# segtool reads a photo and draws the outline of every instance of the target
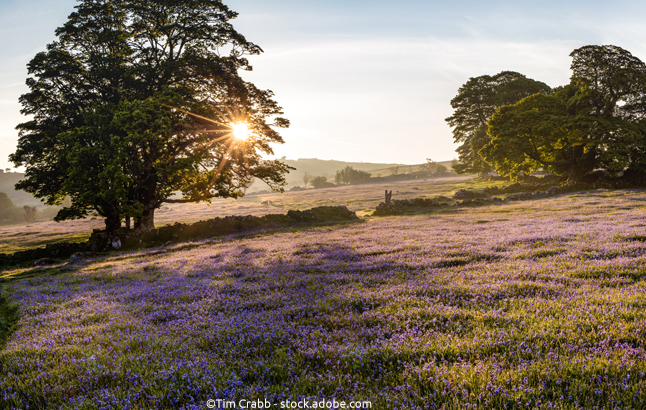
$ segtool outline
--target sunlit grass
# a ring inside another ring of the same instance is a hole
[[[591,196],[568,196],[463,210],[453,213],[373,218],[362,224],[309,228],[249,237],[203,241],[110,256],[63,268],[16,270],[7,285],[11,301],[19,304],[20,324],[0,356],[6,376],[0,379],[0,391],[6,392],[5,407],[78,408],[104,406],[139,408],[203,408],[207,398],[280,398],[301,396],[372,400],[375,408],[401,409],[430,408],[464,409],[533,408],[586,409],[600,408],[643,409],[642,392],[646,390],[646,274],[646,244],[642,239],[646,215],[630,206],[646,198],[646,193],[631,191],[627,194],[610,195],[599,204],[589,204]]]
[[[240,199],[215,199],[210,205],[205,203],[191,204],[165,204],[155,213],[155,222],[158,227],[178,222],[191,223],[206,219],[231,215],[249,215],[260,216],[274,213],[283,214],[290,210],[302,210],[323,205],[338,205],[345,206],[354,211],[360,211],[362,216],[368,216],[384,198],[384,192],[386,188],[393,190],[393,199],[411,198],[422,196],[451,195],[460,188],[480,188],[497,184],[484,181],[470,181],[468,177],[458,177],[411,181],[399,181],[395,183],[358,185],[322,189],[246,196]],[[103,220],[99,218],[56,223],[52,221],[32,223],[27,226],[19,225],[0,227],[0,253],[10,253],[57,242],[81,242],[86,240],[94,229],[103,229]],[[261,205],[265,200],[272,200],[272,205]]]

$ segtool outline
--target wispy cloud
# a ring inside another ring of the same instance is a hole
[[[255,71],[245,76],[260,86],[273,89],[279,102],[283,104],[293,125],[286,145],[276,150],[290,157],[313,157],[383,161],[423,162],[425,158],[450,159],[455,156],[450,129],[443,119],[451,114],[450,102],[459,88],[469,77],[509,70],[518,71],[554,86],[566,83],[569,77],[569,53],[577,44],[566,42],[540,42],[530,44],[484,38],[474,39],[409,38],[371,38],[338,36],[307,43],[295,41],[290,45],[266,47],[266,54],[252,59]],[[296,143],[300,129],[317,129],[322,136],[333,137],[337,140],[334,145],[309,140],[307,146]],[[368,141],[370,150],[359,152],[352,144]]]

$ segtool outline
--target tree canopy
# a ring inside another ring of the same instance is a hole
[[[450,101],[455,113],[445,120],[453,129],[454,142],[462,144],[456,149],[459,155],[459,162],[452,167],[456,173],[474,173],[485,174],[493,169],[478,153],[490,140],[487,131],[489,120],[498,108],[515,103],[524,98],[537,93],[549,93],[550,87],[545,84],[528,78],[522,74],[511,71],[504,71],[493,76],[485,75],[469,79],[458,91],[458,95]]]
[[[4,192],[0,192],[0,224],[5,223],[13,223],[22,221],[20,208],[16,206],[8,195]]]
[[[313,177],[312,177],[310,182],[311,182],[312,187],[316,189],[330,187],[336,186],[332,183],[327,181],[327,177],[323,176],[315,176]]]
[[[615,46],[586,46],[572,51],[572,75],[570,84],[556,89],[549,95],[533,95],[523,99],[517,103],[499,108],[489,122],[488,133],[492,139],[480,152],[486,161],[494,165],[500,174],[516,176],[521,171],[528,172],[543,169],[562,175],[578,178],[595,169],[603,169],[613,172],[620,172],[627,168],[644,169],[646,91],[646,65],[627,51]]]
[[[338,184],[344,183],[345,184],[359,184],[368,182],[372,175],[369,172],[361,170],[357,170],[350,166],[346,166],[346,167],[342,169],[337,171],[335,177],[335,182]]]
[[[145,230],[154,226],[154,211],[165,201],[207,201],[214,197],[240,197],[254,176],[281,191],[289,167],[281,162],[263,160],[261,155],[273,153],[269,143],[284,141],[273,128],[289,126],[271,91],[259,89],[239,76],[238,71],[252,69],[245,56],[261,53],[261,49],[238,33],[229,22],[237,15],[218,0],[82,0],[65,24],[56,31],[57,39],[29,62],[28,93],[20,98],[22,113],[32,118],[18,126],[20,137],[17,149],[10,157],[14,164],[26,167],[26,178],[16,185],[53,205],[60,204],[67,195],[72,201],[57,214],[56,220],[80,218],[94,212],[106,218],[106,230],[116,232],[124,218],[134,217],[135,228]],[[235,124],[245,124],[249,134],[242,136],[233,134]],[[183,194],[181,199],[170,199],[177,190]]]

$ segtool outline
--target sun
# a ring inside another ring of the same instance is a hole
[[[249,131],[248,126],[246,123],[240,122],[238,123],[232,123],[231,126],[234,137],[239,140],[246,140],[249,136]]]

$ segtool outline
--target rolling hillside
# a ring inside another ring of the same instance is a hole
[[[287,176],[288,188],[303,185],[303,177],[306,172],[313,176],[325,176],[332,182],[337,171],[351,165],[354,169],[370,172],[374,176],[383,176],[392,174],[391,169],[395,167],[399,167],[399,173],[405,173],[419,170],[421,164],[410,165],[410,164],[355,162],[348,162],[332,160],[322,160],[314,158],[310,159],[303,159],[293,160],[287,159],[282,161],[297,169],[291,171]],[[262,183],[255,183],[250,190],[251,192],[266,189],[266,185]],[[446,166],[450,169],[451,161],[437,162]]]

